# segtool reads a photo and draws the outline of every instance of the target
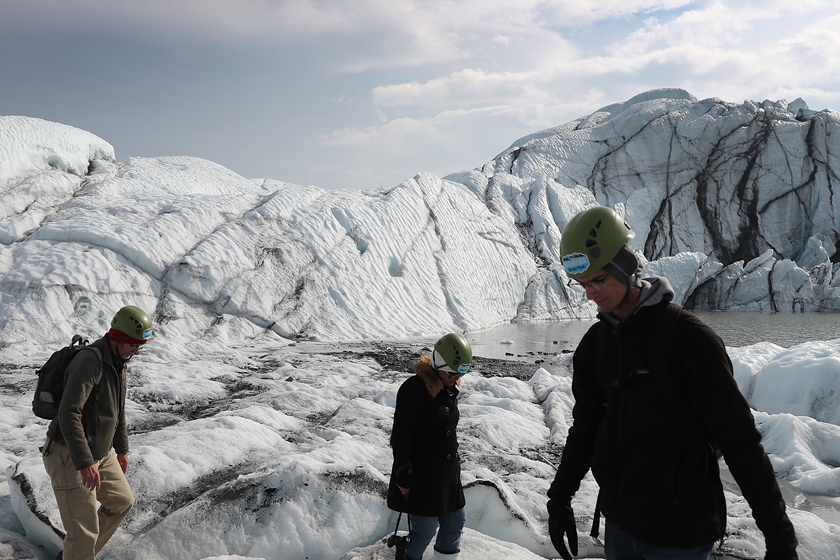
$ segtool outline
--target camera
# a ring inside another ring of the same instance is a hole
[[[396,547],[395,552],[395,560],[407,560],[407,548],[409,540],[408,536],[398,536],[397,533],[389,536],[386,542],[388,547]]]

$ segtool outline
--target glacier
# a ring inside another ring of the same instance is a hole
[[[666,269],[687,309],[751,311],[828,311],[840,309],[836,244],[840,239],[834,187],[839,149],[838,112],[809,110],[803,100],[734,104],[715,99],[696,100],[684,90],[657,90],[520,140],[481,168],[440,178],[422,173],[392,188],[366,191],[333,191],[270,180],[248,180],[210,161],[186,157],[133,158],[117,163],[110,144],[78,129],[24,117],[0,117],[0,213],[0,297],[6,311],[0,314],[0,335],[12,345],[34,334],[18,324],[12,303],[22,296],[49,312],[44,315],[69,325],[61,340],[127,291],[142,294],[142,305],[154,309],[163,325],[178,321],[184,307],[202,309],[209,324],[218,319],[247,323],[254,332],[268,328],[284,339],[330,340],[422,336],[449,330],[480,330],[505,322],[594,317],[594,307],[568,291],[559,258],[559,241],[568,218],[591,204],[610,205],[626,218],[637,234],[633,244],[653,273]],[[179,333],[200,333],[200,325],[181,325]],[[56,255],[57,259],[32,260],[31,253]]]
[[[381,501],[390,467],[388,437],[396,390],[431,340],[452,329],[472,334],[508,322],[593,320],[597,309],[566,285],[558,245],[569,217],[592,204],[612,205],[637,231],[632,246],[646,262],[645,274],[667,276],[684,306],[697,310],[813,312],[839,310],[836,199],[834,195],[838,112],[810,110],[805,102],[698,100],[682,89],[652,90],[563,125],[526,136],[477,169],[437,177],[424,172],[389,189],[338,191],[268,179],[248,179],[205,159],[176,156],[118,160],[110,143],[80,129],[29,117],[0,115],[0,431],[4,433],[0,464],[0,558],[50,558],[60,545],[61,525],[37,451],[46,423],[33,420],[28,401],[36,367],[76,332],[94,338],[107,330],[114,310],[129,302],[151,311],[157,336],[131,364],[127,407],[131,433],[130,481],[138,498],[136,508],[102,555],[112,559],[383,558],[391,552],[381,542],[397,518]],[[466,558],[529,559],[554,555],[546,532],[545,493],[571,418],[569,354],[559,354],[541,365],[486,362],[464,379],[460,433],[469,508]],[[834,341],[785,349],[769,344],[729,349],[739,385],[751,404],[802,541],[800,558],[829,558],[840,545],[840,432],[836,399],[840,349]],[[729,533],[719,551],[737,557],[760,558],[764,542],[735,486],[728,485]],[[602,558],[601,543],[587,536],[598,485],[588,476],[575,500],[584,557]]]

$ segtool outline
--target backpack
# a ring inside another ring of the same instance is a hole
[[[88,349],[95,352],[100,362],[100,372],[94,384],[98,385],[103,376],[101,351],[98,347],[89,345],[88,341],[77,334],[72,337],[71,344],[54,352],[47,361],[36,373],[38,377],[36,384],[34,397],[32,403],[32,408],[35,415],[40,418],[51,420],[57,415],[64,388],[65,370],[72,360],[81,350]]]

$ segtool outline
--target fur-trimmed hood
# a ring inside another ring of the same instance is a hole
[[[422,357],[415,363],[414,368],[415,372],[424,382],[427,390],[433,398],[437,396],[443,388],[443,384],[431,363],[431,356],[427,355]],[[456,387],[462,383],[460,377],[456,382]]]

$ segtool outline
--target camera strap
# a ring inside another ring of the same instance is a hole
[[[407,494],[404,498],[404,502],[403,507],[400,511],[398,517],[395,528],[394,535],[396,538],[399,527],[403,510],[406,509],[408,497]],[[407,513],[408,530],[409,534],[408,536],[410,540],[411,531],[410,514]]]

